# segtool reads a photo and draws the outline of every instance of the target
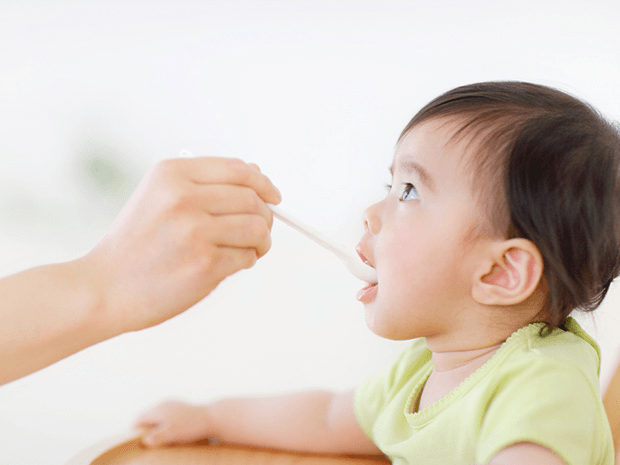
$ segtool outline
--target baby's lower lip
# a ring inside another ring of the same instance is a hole
[[[357,292],[356,299],[361,302],[365,304],[370,302],[374,300],[377,294],[378,288],[378,284],[369,284],[364,287]]]

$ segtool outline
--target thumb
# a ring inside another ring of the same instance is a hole
[[[145,446],[150,447],[156,447],[164,443],[165,437],[165,432],[162,431],[162,428],[156,427],[152,427],[144,430],[144,431],[141,437],[142,442]]]

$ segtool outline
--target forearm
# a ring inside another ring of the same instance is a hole
[[[208,413],[212,418],[216,437],[225,442],[304,452],[342,454],[375,454],[379,452],[357,425],[352,410],[352,393],[337,394],[328,392],[314,391],[268,398],[223,400],[208,407]]]
[[[250,267],[269,250],[272,215],[265,202],[278,204],[281,199],[278,191],[256,166],[218,157],[163,161],[155,166],[132,195],[100,243],[86,256],[72,262],[35,268],[0,280],[0,385],[35,371],[91,345],[124,332],[146,328],[160,323],[191,307],[211,292],[221,280],[241,269]]]
[[[115,330],[103,314],[102,296],[98,292],[95,277],[83,259],[71,262],[42,266],[0,279],[0,321],[0,385],[33,372],[70,355],[86,347],[116,335]]]

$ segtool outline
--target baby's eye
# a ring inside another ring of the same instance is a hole
[[[404,188],[400,198],[401,201],[411,200],[415,200],[419,198],[417,190],[413,184],[409,183],[405,183],[403,184]]]

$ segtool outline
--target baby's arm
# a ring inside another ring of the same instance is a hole
[[[515,444],[504,449],[492,458],[488,465],[519,465],[526,463],[541,465],[564,465],[564,462],[553,452],[549,449],[540,445],[529,442],[523,442]]]
[[[215,438],[224,442],[303,452],[342,454],[367,454],[377,455],[382,453],[366,435],[357,422],[353,408],[353,392],[337,393],[314,391],[281,396],[250,399],[228,399],[204,406],[194,406],[178,403],[162,404],[139,418],[137,427],[149,428],[144,436],[144,443],[149,446],[191,442],[202,439]]]

